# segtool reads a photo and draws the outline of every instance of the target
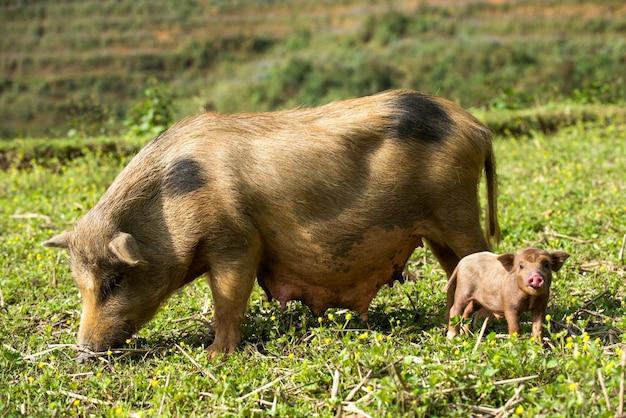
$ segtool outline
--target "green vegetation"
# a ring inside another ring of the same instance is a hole
[[[212,338],[206,327],[213,311],[208,286],[201,278],[175,295],[149,324],[121,350],[103,354],[94,364],[76,364],[75,340],[80,311],[79,296],[72,282],[64,253],[43,248],[38,244],[71,224],[93,206],[139,144],[137,140],[117,141],[119,149],[89,148],[72,160],[43,158],[15,159],[0,175],[0,194],[7,197],[0,210],[3,231],[0,235],[0,387],[0,414],[8,416],[92,415],[97,416],[314,416],[335,416],[340,409],[347,415],[360,411],[371,416],[462,416],[502,412],[523,416],[614,416],[621,407],[620,384],[624,383],[626,327],[624,244],[626,229],[626,121],[616,116],[571,125],[549,134],[536,129],[528,136],[499,135],[495,142],[500,178],[500,219],[504,234],[499,252],[530,246],[566,250],[572,255],[554,281],[545,344],[531,342],[529,318],[524,316],[522,336],[507,337],[505,322],[490,322],[482,337],[477,323],[474,335],[445,340],[445,275],[427,249],[416,251],[408,267],[417,279],[382,290],[372,303],[369,328],[350,311],[331,310],[318,319],[295,301],[283,312],[276,303],[265,302],[256,288],[244,327],[244,341],[238,353],[212,362],[204,351]],[[106,143],[107,139],[89,140],[91,144]],[[480,116],[497,118],[501,111]],[[39,140],[36,146],[58,142]]]
[[[205,109],[231,112],[271,110],[299,105],[313,105],[335,99],[363,95],[389,88],[407,87],[452,98],[466,107],[518,109],[567,98],[579,103],[622,103],[626,94],[624,63],[626,52],[626,16],[622,0],[583,1],[571,0],[485,2],[476,0],[453,3],[446,2],[384,1],[362,0],[299,2],[293,0],[263,1],[231,1],[99,0],[52,2],[41,0],[13,0],[0,4],[0,25],[4,30],[0,43],[0,137],[51,136],[116,134],[128,128],[126,121],[135,121],[132,110],[141,101],[149,79],[154,77],[169,85],[176,109],[175,119]]]
[[[0,115],[0,184],[0,416],[360,416],[579,416],[613,417],[623,414],[626,367],[626,180],[626,40],[626,11],[622,0],[416,2],[359,0],[302,2],[292,0],[234,1],[96,0],[73,1],[13,0],[0,4]],[[370,307],[370,324],[363,324],[352,311],[334,309],[317,318],[295,301],[283,312],[277,303],[264,301],[258,287],[251,298],[239,352],[211,361],[205,350],[212,338],[209,325],[213,309],[208,286],[201,278],[172,297],[154,319],[122,349],[101,354],[94,363],[75,363],[80,301],[63,252],[43,248],[40,243],[70,226],[93,205],[141,146],[176,119],[203,109],[232,112],[269,110],[357,96],[395,87],[411,88],[455,99],[493,128],[500,183],[499,207],[503,238],[497,252],[514,251],[526,246],[565,250],[571,254],[553,284],[544,344],[531,341],[529,317],[524,317],[522,336],[507,336],[505,321],[490,321],[483,335],[477,323],[472,336],[445,339],[445,276],[428,249],[418,249],[409,262],[410,281],[381,291]]]

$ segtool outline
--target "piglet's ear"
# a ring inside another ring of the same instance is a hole
[[[557,272],[562,266],[565,261],[570,255],[567,253],[563,251],[552,251],[554,252],[550,252],[551,261],[550,266],[552,271]]]
[[[513,253],[506,253],[497,257],[498,260],[504,267],[508,272],[512,272],[514,268],[515,254]]]
[[[64,232],[51,238],[42,244],[42,245],[46,247],[63,248],[67,249],[69,247],[69,243],[70,233],[68,232]]]
[[[109,242],[109,249],[123,262],[131,266],[137,266],[144,267],[148,265],[148,262],[143,258],[138,244],[134,237],[128,233],[120,232]]]

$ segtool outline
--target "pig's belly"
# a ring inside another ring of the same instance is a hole
[[[270,252],[260,265],[257,274],[258,281],[268,295],[278,300],[283,308],[289,300],[300,300],[310,308],[315,315],[321,315],[327,308],[334,307],[349,308],[359,313],[363,319],[367,321],[367,312],[371,301],[384,284],[392,285],[395,280],[401,281],[403,268],[416,247],[421,245],[421,237],[416,235],[412,230],[396,230],[386,232],[378,231],[352,245],[349,250],[339,256],[312,244],[281,248]]]

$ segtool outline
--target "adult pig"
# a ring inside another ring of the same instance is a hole
[[[563,251],[547,251],[536,248],[527,248],[517,253],[507,253],[499,255],[488,252],[482,252],[469,255],[462,259],[450,278],[446,286],[450,321],[447,336],[451,338],[458,334],[458,326],[453,325],[452,317],[462,315],[463,319],[468,319],[476,311],[483,316],[493,315],[497,318],[506,317],[510,334],[520,332],[519,314],[526,311],[532,311],[532,336],[540,340],[543,322],[549,297],[552,278],[552,272],[557,272],[570,255]]]
[[[234,350],[241,339],[241,326],[255,277],[270,297],[278,299],[283,307],[288,300],[302,300],[317,316],[330,306],[354,309],[366,320],[369,303],[382,285],[402,278],[403,267],[416,247],[425,239],[446,272],[451,274],[462,255],[490,249],[489,239],[498,237],[495,164],[489,129],[451,101],[403,89],[351,100],[334,102],[318,108],[290,110],[272,113],[229,115],[209,112],[182,120],[148,144],[121,172],[97,204],[69,231],[52,238],[43,245],[68,249],[73,277],[82,295],[82,313],[77,342],[97,352],[120,345],[152,317],[162,302],[172,293],[206,272],[214,303],[215,340],[209,348],[212,354]],[[478,186],[483,169],[486,175],[488,204],[485,233],[481,230]]]

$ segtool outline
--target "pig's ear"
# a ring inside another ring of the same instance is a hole
[[[498,260],[508,272],[512,272],[514,268],[515,254],[513,253],[506,253],[497,257]]]
[[[551,261],[550,266],[552,271],[557,272],[562,266],[565,261],[570,255],[567,253],[563,251],[552,251],[554,252],[550,252]]]
[[[51,238],[43,243],[42,245],[46,247],[65,248],[66,250],[69,246],[69,241],[70,233],[68,232],[64,232]]]
[[[138,244],[134,237],[128,233],[120,232],[109,242],[109,249],[123,262],[132,266],[146,267],[149,263],[143,258]]]

